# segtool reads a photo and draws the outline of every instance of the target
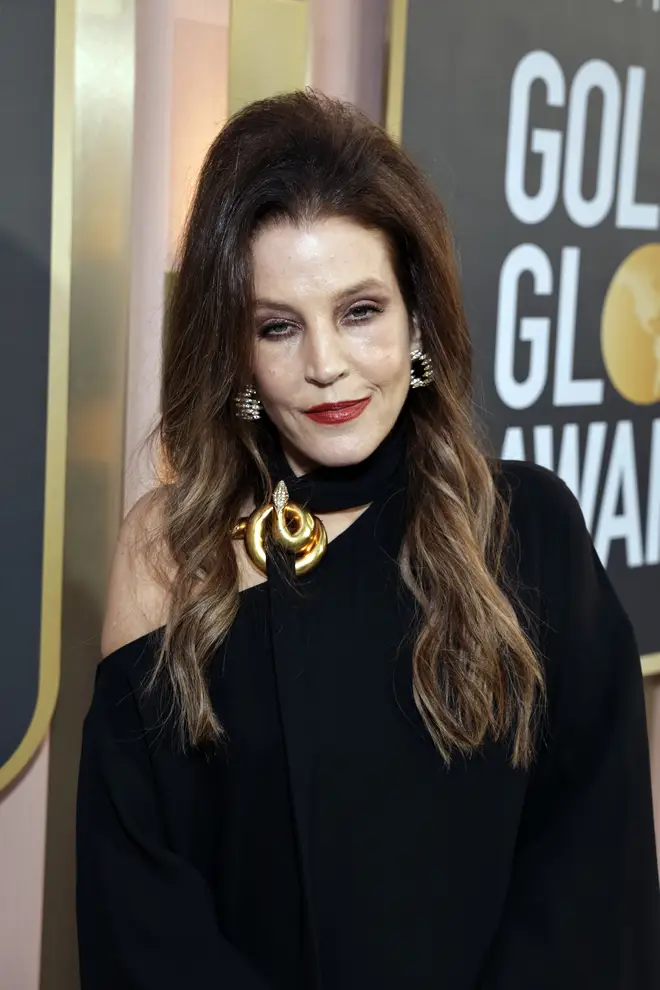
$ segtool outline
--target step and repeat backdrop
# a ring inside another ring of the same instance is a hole
[[[431,176],[453,219],[477,364],[477,396],[496,454],[538,462],[557,472],[577,495],[598,551],[632,617],[647,670],[660,670],[660,109],[660,0],[409,0],[401,134],[403,142]],[[64,330],[53,321],[52,226],[55,0],[0,3],[0,370],[0,541],[3,578],[0,599],[0,790],[22,771],[47,731],[58,689],[66,380]]]
[[[441,3],[409,0],[401,139],[431,177],[453,220],[477,365],[477,396],[496,455],[534,461],[557,472],[577,496],[598,551],[634,623],[647,671],[660,667],[660,0],[445,0]]]

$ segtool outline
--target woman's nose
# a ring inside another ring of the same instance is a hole
[[[305,376],[307,381],[322,387],[330,386],[348,373],[348,363],[342,341],[341,334],[333,324],[328,322],[308,329],[305,335]]]

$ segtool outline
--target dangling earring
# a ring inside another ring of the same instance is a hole
[[[257,396],[256,390],[253,385],[248,385],[240,391],[235,400],[236,404],[236,414],[241,419],[251,421],[260,420],[263,407]]]
[[[427,386],[433,379],[433,369],[431,359],[421,348],[417,347],[411,353],[410,387],[414,389]],[[415,362],[419,362],[421,366],[419,370],[419,374],[415,373],[414,366]]]

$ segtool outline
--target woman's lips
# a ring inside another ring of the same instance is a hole
[[[318,405],[305,411],[305,415],[317,423],[328,425],[344,423],[357,418],[366,408],[370,401],[370,397],[354,401]]]

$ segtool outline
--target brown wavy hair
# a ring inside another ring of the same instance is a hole
[[[440,754],[448,764],[455,753],[470,755],[489,738],[510,742],[512,764],[526,766],[533,758],[537,704],[544,691],[541,666],[503,581],[502,555],[507,529],[507,508],[476,436],[471,402],[472,354],[463,310],[451,234],[446,215],[427,179],[389,136],[354,107],[307,90],[255,102],[233,116],[212,144],[203,166],[181,247],[164,340],[160,420],[153,435],[167,465],[167,479],[159,488],[162,524],[157,536],[170,561],[168,618],[149,686],[167,685],[177,737],[183,746],[201,746],[221,740],[224,733],[210,702],[206,676],[219,643],[226,637],[239,609],[238,566],[230,535],[246,502],[257,493],[270,497],[270,482],[264,461],[263,425],[238,420],[233,406],[237,393],[250,379],[251,348],[254,337],[251,244],[260,225],[284,218],[298,225],[329,217],[345,218],[386,235],[404,301],[419,323],[423,344],[436,369],[433,384],[410,395],[411,436],[409,446],[410,515],[400,557],[400,575],[418,603],[419,622],[413,653],[413,690],[416,705]]]

